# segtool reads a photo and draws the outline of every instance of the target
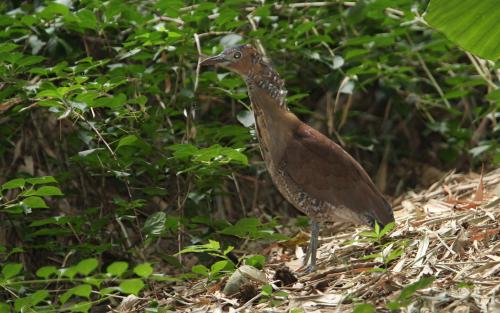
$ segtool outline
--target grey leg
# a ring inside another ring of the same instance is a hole
[[[311,224],[311,236],[308,248],[306,252],[306,255],[303,262],[303,267],[306,266],[310,257],[310,264],[305,271],[310,272],[314,271],[316,265],[318,240],[319,232],[319,223],[316,221],[312,221]]]

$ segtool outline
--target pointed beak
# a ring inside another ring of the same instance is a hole
[[[221,54],[214,56],[205,58],[200,64],[201,66],[220,65],[226,61],[223,55]]]

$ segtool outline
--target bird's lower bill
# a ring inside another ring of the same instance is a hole
[[[209,57],[203,60],[200,64],[200,65],[205,66],[215,65],[220,66],[224,66],[228,63],[226,59],[222,56],[221,55],[217,55],[215,56]]]

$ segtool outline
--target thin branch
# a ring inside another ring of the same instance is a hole
[[[451,106],[449,102],[446,98],[443,91],[438,83],[427,66],[425,62],[418,51],[418,50],[415,49],[415,46],[411,38],[407,33],[406,35],[408,40],[417,57],[418,60],[425,72],[429,79],[444,102],[447,108],[451,108]]]
[[[198,34],[196,32],[194,35],[194,38],[196,46],[198,53],[198,60],[196,68],[194,86],[194,92],[196,92],[198,87],[199,82],[199,78],[201,63],[202,54],[201,49],[200,38]]]

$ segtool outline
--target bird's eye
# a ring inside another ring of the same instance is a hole
[[[233,59],[237,59],[241,58],[241,53],[239,52],[235,52],[233,56],[235,58]]]

